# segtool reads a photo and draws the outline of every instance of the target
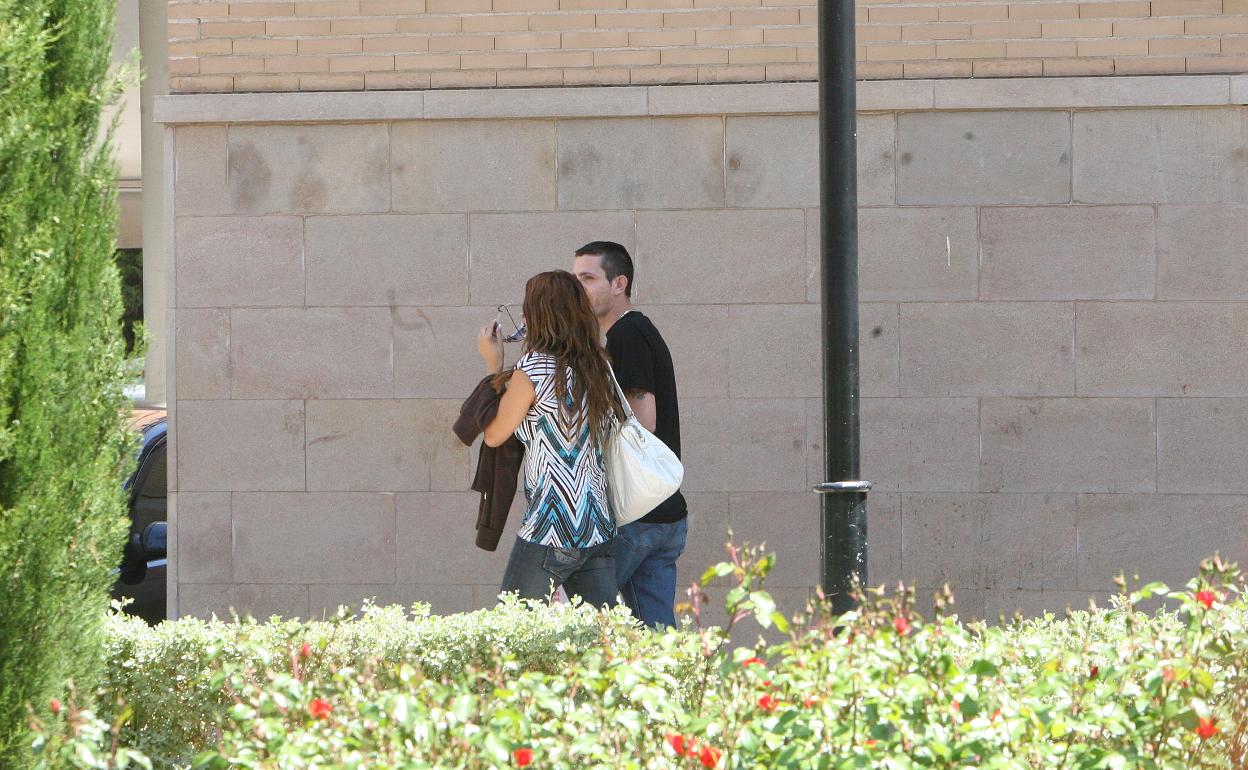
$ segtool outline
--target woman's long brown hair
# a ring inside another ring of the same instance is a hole
[[[525,350],[550,354],[556,361],[556,395],[562,405],[566,389],[565,366],[573,371],[573,400],[579,405],[583,397],[588,405],[589,427],[592,439],[600,448],[604,447],[608,415],[613,413],[621,420],[623,416],[609,372],[605,349],[600,342],[601,332],[587,295],[577,279],[568,271],[556,270],[535,275],[527,281],[523,309],[527,331],[524,343]]]

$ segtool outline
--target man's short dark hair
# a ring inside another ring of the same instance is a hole
[[[587,244],[576,251],[575,256],[598,255],[602,266],[609,283],[622,274],[627,278],[626,295],[630,299],[634,280],[634,267],[632,259],[624,246],[614,242],[604,241],[596,241]]]

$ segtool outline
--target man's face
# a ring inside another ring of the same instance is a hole
[[[583,255],[575,258],[573,272],[584,288],[589,298],[591,306],[596,316],[603,317],[611,311],[616,295],[620,293],[612,283],[608,281],[601,263],[601,257],[597,255]],[[616,283],[621,283],[618,278]]]

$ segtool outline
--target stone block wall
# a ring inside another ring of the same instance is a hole
[[[448,430],[462,398],[481,375],[473,334],[539,270],[570,266],[573,248],[596,238],[622,241],[637,258],[637,302],[667,336],[677,366],[692,524],[682,584],[719,558],[728,526],[742,539],[767,542],[780,556],[772,587],[791,608],[818,580],[818,499],[807,490],[822,477],[816,128],[813,84],[458,94],[440,106],[412,92],[372,103],[301,94],[270,104],[266,123],[224,118],[247,113],[250,96],[174,96],[162,106],[175,140],[171,262],[175,612],[194,615],[233,607],[307,615],[376,594],[383,601],[429,601],[441,612],[492,602],[507,554],[472,547],[476,497],[466,491],[475,457]],[[1228,77],[1159,79],[1139,86],[1154,101],[1205,102],[1150,107],[1099,80],[977,86],[979,109],[934,107],[970,103],[960,83],[933,81],[862,94],[859,133],[863,475],[877,484],[868,504],[871,582],[914,581],[925,593],[952,582],[968,615],[1055,610],[1107,593],[1119,569],[1180,583],[1214,550],[1242,561],[1248,550],[1248,272],[1242,268],[1248,233],[1248,138],[1243,83]],[[697,105],[697,114],[654,114],[671,104]]]
[[[816,4],[810,0],[289,0],[171,0],[169,7],[170,88],[175,92],[313,91],[791,81],[816,79]],[[859,77],[880,79],[1050,76],[1230,72],[1248,72],[1248,0],[857,0]]]

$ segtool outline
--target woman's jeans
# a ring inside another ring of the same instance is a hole
[[[587,604],[597,607],[614,607],[618,602],[613,540],[590,548],[562,548],[537,544],[517,537],[502,579],[501,592],[516,592],[521,599],[548,600],[556,587],[563,586],[569,597],[578,596]]]

